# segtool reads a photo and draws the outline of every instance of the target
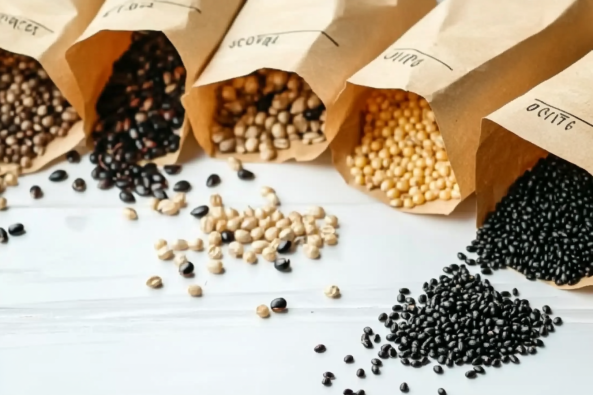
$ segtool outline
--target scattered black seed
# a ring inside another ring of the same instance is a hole
[[[420,294],[422,295],[419,295],[418,299],[418,303],[423,304],[427,303],[427,296],[424,294]]]
[[[372,373],[376,375],[379,375],[380,373],[380,367],[375,365],[374,364],[371,368]]]
[[[475,371],[474,370],[470,370],[465,373],[465,376],[470,379],[476,378],[477,375]]]
[[[513,296],[519,296],[519,292],[517,288],[513,288],[512,292]]]
[[[436,365],[433,367],[433,371],[438,374],[442,374],[443,373],[443,369],[442,366],[438,365]]]
[[[255,177],[254,173],[248,170],[241,168],[237,173],[239,179],[244,180],[253,180]]]
[[[481,273],[485,275],[489,275],[492,274],[492,270],[491,269],[487,267],[488,268],[485,268],[481,269]]]
[[[209,210],[209,207],[205,205],[201,205],[203,206],[199,206],[193,209],[190,214],[195,217],[200,219],[208,214]]]
[[[270,305],[271,309],[275,312],[280,312],[284,311],[287,307],[287,301],[283,298],[277,298],[273,300],[272,301]],[[322,347],[323,351],[315,351],[318,352],[324,352],[325,350],[325,346],[323,345],[319,345],[315,348],[320,347]]]
[[[280,271],[284,272],[289,270],[290,268],[290,259],[284,258],[277,258],[274,262],[274,267],[279,271]]]
[[[407,357],[406,359],[405,357],[403,358],[400,359],[400,360],[403,365],[408,366],[410,365],[410,362]]]
[[[194,272],[194,267],[193,263],[189,262],[185,262],[179,266],[179,273],[184,276],[189,276],[193,274]]]
[[[382,322],[386,321],[388,317],[386,313],[382,313],[378,316],[378,320],[381,322]]]
[[[75,179],[72,185],[73,190],[77,192],[84,192],[86,189],[86,183],[83,178],[78,178],[76,179]]]
[[[75,150],[72,150],[66,153],[66,160],[70,163],[79,163],[81,158],[79,153]]]
[[[43,197],[43,192],[41,188],[39,186],[35,185],[30,188],[30,196],[34,199],[38,199],[42,197]]]
[[[392,312],[389,314],[389,318],[393,321],[395,321],[399,319],[400,317],[399,313],[397,312]]]
[[[400,385],[400,391],[406,393],[409,391],[409,386],[405,382]]]
[[[364,378],[365,377],[365,373],[364,369],[361,368],[356,371],[356,376],[360,378]]]
[[[392,307],[392,311],[398,312],[403,310],[403,306],[399,305],[393,305]]]
[[[561,326],[563,323],[562,318],[560,317],[555,317],[553,321],[554,325]]]
[[[168,199],[168,195],[166,193],[163,189],[157,189],[152,191],[152,195],[157,199],[162,200]]]
[[[372,349],[373,347],[373,345],[368,337],[369,336],[365,334],[361,339],[361,342],[364,347],[368,349]]]
[[[499,359],[495,359],[494,361],[493,359],[492,366],[495,367],[500,367],[501,365],[501,361]]]
[[[207,179],[206,184],[207,187],[214,187],[218,186],[221,182],[221,179],[219,175],[215,174],[211,174]]]
[[[291,250],[292,244],[293,243],[289,240],[281,240],[277,248],[277,252],[281,254],[283,254],[287,253]]]
[[[16,223],[11,225],[8,227],[8,233],[13,236],[20,236],[24,234],[26,232],[25,229],[24,225],[20,223]]]
[[[437,391],[438,395],[447,395],[447,393],[445,389],[441,388],[440,387]]]
[[[379,334],[375,334],[374,338],[374,342],[376,343],[380,343],[381,342],[381,338]]]
[[[119,178],[115,180],[115,186],[120,189],[122,190],[126,189],[130,189],[132,185],[133,184],[131,179],[125,178]]]
[[[355,393],[350,389],[346,389],[343,391],[343,395],[352,395]]]
[[[50,174],[49,179],[50,181],[54,182],[58,182],[63,181],[68,178],[68,175],[66,171],[62,170],[56,170]]]
[[[323,377],[328,378],[331,380],[334,380],[335,379],[335,375],[331,372],[328,371],[323,374]]]
[[[358,391],[357,390],[356,395],[366,395],[365,391],[362,389]]]
[[[406,298],[404,294],[400,294],[397,296],[397,300],[399,303],[403,303],[405,302],[405,298]]]
[[[332,383],[331,379],[330,379],[326,377],[325,376],[322,380],[322,384],[325,386],[331,386],[332,384]]]
[[[552,310],[548,305],[544,305],[542,308],[542,312],[549,315],[552,314]]]
[[[323,353],[327,350],[326,349],[325,345],[321,344],[319,344],[313,348],[316,353]],[[285,299],[280,298],[279,299],[275,299],[272,303],[272,305],[275,303],[273,302],[280,299],[284,300]],[[285,300],[284,302],[284,304],[286,304]],[[273,308],[275,307],[271,307]]]
[[[399,293],[406,295],[410,294],[410,290],[407,288],[400,288],[399,291]]]
[[[383,365],[382,361],[379,359],[374,358],[374,359],[371,360],[371,363],[372,365],[381,366]]]
[[[507,357],[509,357],[509,359],[512,363],[519,364],[520,362],[519,360],[515,355],[511,354]]]
[[[419,367],[423,366],[422,362],[418,360],[415,360],[411,362],[411,366],[415,368],[421,368]]]
[[[502,297],[505,298],[509,298],[511,297],[511,293],[507,291],[502,291],[501,294]]]
[[[130,192],[124,190],[120,192],[119,197],[122,202],[129,203],[134,203],[137,201],[136,200],[133,194]]]
[[[460,252],[457,255],[458,259],[462,261],[465,261],[467,259],[466,255]]]
[[[481,366],[474,366],[473,369],[476,373],[485,374],[485,369]]]
[[[392,347],[389,351],[389,354],[391,358],[396,358],[397,356],[397,351],[393,348]]]
[[[9,238],[8,234],[4,228],[0,228],[0,243],[7,243],[9,239]]]
[[[370,335],[368,336],[373,335],[374,332],[373,332],[372,328],[368,327],[365,327],[363,330],[364,334],[368,335]]]
[[[354,361],[354,359],[352,355],[346,355],[344,358],[344,362],[347,363],[353,363]]]
[[[182,180],[180,181],[179,181],[173,186],[173,190],[176,192],[187,192],[191,190],[191,185],[188,181]]]
[[[175,175],[180,173],[182,169],[182,166],[180,165],[164,165],[163,168],[164,172],[169,175]]]
[[[228,244],[234,241],[235,240],[233,231],[226,230],[221,232],[221,239],[223,243]]]
[[[98,188],[102,190],[106,190],[111,188],[113,187],[113,183],[112,179],[106,178],[108,179],[101,179],[98,184]]]
[[[134,192],[138,195],[143,197],[147,197],[152,195],[152,191],[144,186],[145,185],[137,185],[135,188]]]

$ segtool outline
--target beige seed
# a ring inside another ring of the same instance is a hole
[[[267,241],[271,241],[278,237],[279,233],[279,229],[275,227],[271,227],[265,230],[264,236]]]
[[[236,241],[242,244],[246,244],[251,242],[252,238],[250,232],[246,230],[242,229],[239,229],[234,232],[234,237]]]
[[[162,239],[158,239],[154,244],[154,246],[155,250],[159,250],[167,245],[167,244],[166,240]]]
[[[314,245],[308,244],[303,245],[303,250],[306,256],[311,259],[315,259],[319,258],[320,254],[319,248]]]
[[[256,313],[259,317],[264,318],[268,318],[270,315],[270,309],[265,305],[261,305],[256,308]]]
[[[214,261],[210,261],[207,265],[207,270],[211,273],[215,274],[219,274],[223,273],[224,269],[222,262],[218,260],[212,260]]]
[[[283,219],[284,219],[284,215],[280,211],[277,211],[273,212],[271,216],[270,215],[271,220],[275,223]]]
[[[149,200],[149,207],[153,210],[158,211],[158,206],[160,202],[160,200],[154,197]]]
[[[202,251],[204,248],[203,241],[201,238],[197,238],[188,242],[188,247],[190,250],[197,251]]]
[[[268,216],[270,216],[277,211],[277,207],[276,206],[271,204],[268,204],[261,208],[265,211]]]
[[[310,215],[306,215],[302,217],[302,220],[303,224],[310,224],[315,225],[316,223],[316,219],[314,216]]]
[[[235,258],[239,258],[243,255],[244,249],[243,245],[237,241],[234,241],[229,244],[228,250],[230,255]]]
[[[262,228],[258,227],[257,227],[252,230],[251,230],[250,234],[253,241],[260,240],[262,239],[264,235],[264,231]]]
[[[266,197],[269,194],[275,194],[275,190],[273,188],[266,186],[262,186],[260,190],[260,193],[262,197]]]
[[[226,219],[226,215],[224,211],[224,208],[220,206],[215,206],[210,208],[210,216],[214,219],[216,220],[221,219]]]
[[[319,206],[311,206],[308,210],[308,214],[312,216],[316,219],[320,219],[324,217],[325,216],[325,212],[323,208]]]
[[[277,251],[277,249],[281,241],[279,238],[275,238],[269,245],[269,248],[271,248]]]
[[[269,242],[268,242],[264,240],[257,240],[259,241],[254,241],[251,246],[252,246],[253,251],[258,254],[261,254],[264,249],[269,246]]]
[[[164,199],[166,200],[162,200],[158,203],[157,210],[163,214],[171,216],[178,214],[179,210],[179,206],[174,202],[172,200]]]
[[[215,259],[221,259],[223,256],[222,249],[218,246],[214,245],[210,245],[207,250],[207,252],[210,258]]]
[[[124,212],[124,217],[128,219],[129,220],[135,220],[138,218],[137,214],[135,210],[131,208],[124,208],[123,214]]]
[[[334,285],[330,285],[332,286],[328,286],[324,291],[325,295],[330,298],[337,298],[341,296],[340,290],[339,287],[338,287]]]
[[[268,217],[268,213],[261,208],[256,208],[254,214],[255,218],[260,219],[264,219]]]
[[[236,217],[238,218],[233,218],[227,221],[226,225],[226,229],[233,232],[240,228],[241,222],[241,217]]]
[[[6,198],[2,197],[0,197],[0,210],[2,210],[6,209],[7,206],[7,202]]]
[[[338,239],[336,234],[326,234],[328,235],[323,235],[322,237],[325,243],[326,244],[332,246],[337,244],[338,243]]]
[[[302,222],[302,215],[299,213],[295,211],[292,211],[288,216],[292,223],[301,222]]]
[[[188,244],[186,240],[182,239],[175,239],[170,245],[171,248],[175,251],[183,251],[188,249]]]
[[[215,231],[212,231],[208,236],[209,245],[219,246],[222,242],[221,234],[219,232]]]
[[[243,259],[246,263],[253,264],[257,262],[257,256],[255,252],[250,250],[249,251],[245,251],[243,254]]]
[[[305,227],[302,223],[298,222],[291,224],[291,227],[293,230],[296,236],[301,236],[305,235],[306,231]]]
[[[220,233],[226,230],[227,228],[227,220],[221,218],[216,221],[215,230]]]
[[[188,294],[193,297],[198,297],[202,296],[202,287],[196,284],[193,284],[188,286]]]
[[[335,234],[336,232],[335,228],[329,225],[324,225],[320,230],[320,234],[322,235]]]
[[[156,289],[161,288],[163,285],[162,279],[158,276],[152,276],[146,281],[146,285],[151,288]]]
[[[224,209],[225,215],[227,219],[231,219],[239,217],[239,213],[236,209],[229,207],[228,207]]]
[[[259,227],[263,229],[264,231],[268,229],[274,225],[273,220],[272,222],[271,218],[266,218],[258,221],[260,222],[258,223]]]
[[[157,255],[159,259],[164,260],[168,260],[172,258],[173,258],[174,254],[172,248],[171,250],[168,246],[164,246],[157,251]]]
[[[249,206],[244,210],[243,215],[244,213],[244,217],[254,217],[255,215],[255,210],[251,207]]]
[[[185,254],[176,254],[174,258],[174,262],[176,266],[179,266],[187,262],[188,262],[187,258]]]
[[[246,219],[245,217],[241,223],[241,229],[247,230],[250,231],[254,229],[258,226],[258,222],[257,218],[253,217],[247,217]]]
[[[213,207],[221,207],[222,205],[222,199],[220,195],[218,194],[214,194],[212,195],[211,195],[209,200],[210,202],[210,206]]]
[[[307,223],[304,227],[305,227],[305,233],[308,235],[312,235],[317,234],[318,230],[317,226],[315,224],[311,224]]]
[[[280,229],[285,229],[290,227],[291,225],[291,220],[288,218],[282,218],[276,222],[275,226]]]
[[[332,226],[332,227],[336,228],[338,224],[338,220],[336,216],[334,215],[327,215],[324,220],[326,225]]]
[[[270,262],[273,262],[276,258],[277,257],[276,248],[272,247],[273,246],[269,246],[265,248],[264,248],[262,252],[262,257],[266,260]]]
[[[180,208],[186,207],[187,206],[186,199],[186,194],[183,192],[179,192],[173,197],[172,201],[176,203]]]
[[[215,223],[213,218],[211,217],[202,217],[200,221],[200,227],[203,233],[209,233],[213,231],[214,229]]]
[[[272,205],[276,206],[280,205],[280,201],[276,194],[274,193],[270,193],[264,196]]]
[[[227,160],[227,162],[230,168],[235,171],[239,171],[242,167],[242,164],[240,160],[235,157],[229,157]]]
[[[321,236],[316,234],[312,235],[308,235],[307,238],[307,244],[317,246],[315,247],[321,248],[323,245],[323,240]]]
[[[293,230],[289,227],[287,228],[282,230],[279,234],[279,239],[282,240],[288,240],[292,242],[295,238],[296,236]]]
[[[18,179],[16,175],[12,173],[6,173],[4,177],[4,182],[6,186],[17,186],[18,184]]]

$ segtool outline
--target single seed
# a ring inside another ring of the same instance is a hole
[[[50,181],[54,182],[58,182],[66,180],[68,177],[68,175],[66,171],[62,170],[56,170],[50,174],[49,179]]]
[[[81,158],[79,153],[75,150],[72,150],[66,153],[66,158],[69,163],[79,163]]]
[[[251,172],[251,171],[241,168],[237,173],[239,179],[244,180],[253,180],[255,177],[254,173]]]
[[[371,363],[372,365],[381,366],[383,365],[381,360],[375,358],[371,360]]]
[[[372,373],[376,375],[379,375],[380,374],[380,370],[379,366],[377,366],[373,365],[371,368]]]
[[[180,165],[164,165],[163,168],[164,172],[169,175],[175,175],[180,173],[182,169],[182,166]]]
[[[347,363],[353,363],[354,361],[354,357],[351,355],[346,355],[344,358],[344,362]]]
[[[287,306],[287,301],[283,298],[277,298],[273,300],[272,301],[270,305],[272,311],[277,312],[282,312],[286,310]],[[317,348],[317,347],[321,346],[323,351],[315,351],[318,352],[323,352],[325,351],[325,347],[324,345],[320,345],[315,347]]]
[[[24,225],[20,223],[16,223],[11,225],[10,225],[8,229],[8,233],[13,236],[20,236],[26,233]]]
[[[257,256],[255,252],[253,251],[245,251],[243,254],[243,259],[246,263],[253,264],[257,262]]]
[[[355,395],[366,395],[365,391],[362,389],[361,389],[355,393],[357,394]]]
[[[240,160],[234,157],[229,157],[227,160],[227,162],[230,168],[235,171],[239,171],[242,167],[242,164]]]
[[[227,230],[221,232],[221,239],[222,243],[227,244],[229,244],[235,240],[234,233],[234,232]]]
[[[175,265],[179,268],[182,265],[188,262],[188,260],[185,254],[177,254],[176,256],[175,254],[174,261]]]
[[[400,288],[399,291],[400,294],[408,295],[410,294],[410,290],[407,288]]]
[[[218,186],[221,182],[221,179],[219,175],[215,174],[211,174],[207,179],[206,184],[207,188],[208,186],[209,188]]]
[[[433,367],[433,371],[438,374],[442,374],[443,373],[443,369],[442,366],[438,365],[436,365]]]
[[[204,248],[203,244],[203,240],[201,238],[197,238],[193,240],[190,240],[188,243],[188,247],[190,250],[197,251],[202,251]]]
[[[381,338],[379,334],[375,334],[374,338],[374,342],[376,343],[380,343],[381,342]]]
[[[325,288],[324,293],[327,297],[332,298],[338,298],[342,295],[341,294],[339,287],[332,285]]]
[[[361,368],[356,371],[356,376],[360,378],[364,378],[366,374],[365,373],[364,369]]]
[[[188,286],[188,294],[193,297],[198,297],[202,296],[202,287],[196,284],[193,284]]]
[[[483,367],[478,365],[479,366],[474,366],[473,368],[476,373],[485,374],[485,371]]]
[[[4,179],[3,179],[6,186],[14,186],[18,185],[18,179],[16,175],[12,173],[8,173],[4,175]]]
[[[513,296],[519,296],[519,292],[517,288],[513,288],[512,292]]]
[[[239,258],[243,256],[244,249],[242,244],[236,241],[229,243],[229,247],[228,250],[230,255],[235,258]]]
[[[164,260],[168,260],[172,258],[173,258],[174,254],[172,249],[165,245],[157,251],[157,255],[159,259]]]
[[[209,245],[218,246],[220,246],[222,243],[222,237],[220,233],[216,231],[213,231],[208,235],[208,239]]]
[[[208,248],[207,252],[209,257],[212,259],[217,260],[221,259],[223,256],[222,249],[218,246],[214,245],[210,245]]]
[[[218,207],[222,207],[222,199],[220,195],[218,194],[213,194],[212,196],[211,194],[209,201],[210,201],[210,205],[215,208]]]
[[[7,208],[7,202],[6,198],[2,197],[0,197],[0,210],[3,210]]]
[[[465,376],[470,379],[476,378],[476,376],[477,376],[475,371],[474,370],[470,370],[465,373]]]
[[[276,258],[274,262],[274,267],[279,271],[284,272],[289,271],[290,267],[290,259],[284,258]]]
[[[30,196],[34,199],[38,199],[42,197],[43,197],[43,192],[41,188],[39,186],[35,185],[30,188]]]
[[[86,183],[83,178],[78,178],[76,179],[75,179],[72,185],[73,190],[77,192],[84,192],[86,189]]]
[[[191,185],[188,181],[182,180],[180,181],[179,181],[174,185],[173,190],[177,192],[187,192],[191,190]]]
[[[162,239],[158,239],[154,244],[154,246],[155,250],[159,250],[164,247],[168,245],[167,244],[166,240]]]
[[[269,262],[274,262],[276,258],[277,254],[276,253],[276,248],[272,247],[273,246],[268,246],[262,250],[262,257]]]
[[[437,391],[438,395],[447,395],[447,392],[444,390],[446,389],[440,388]]]
[[[0,228],[0,243],[7,243],[9,238],[8,234],[4,228]]]
[[[405,382],[400,385],[400,391],[406,393],[409,391],[409,386]]]
[[[222,262],[218,260],[213,260],[209,262],[207,266],[207,270],[211,273],[216,274],[222,274],[224,270],[224,268]]]
[[[149,287],[154,289],[161,288],[163,284],[162,279],[158,276],[152,276],[154,277],[150,277],[146,282],[146,285]]]
[[[263,318],[267,318],[270,316],[270,312],[269,308],[265,305],[259,305],[256,309],[256,313],[259,317]]]
[[[355,393],[350,389],[346,389],[343,391],[343,395],[352,395]]]
[[[121,191],[119,195],[120,200],[125,203],[135,203],[136,201],[136,200],[133,194],[127,191]]]
[[[209,207],[205,205],[201,206],[199,206],[193,209],[190,214],[195,217],[199,219],[203,218],[204,217],[208,214],[209,210]]]
[[[179,208],[185,207],[187,206],[186,199],[186,195],[184,192],[180,192],[176,194],[171,200],[179,206]]]
[[[309,244],[307,244],[303,246],[303,250],[306,256],[310,259],[315,259],[319,258],[320,254],[319,248],[317,246]]]
[[[548,305],[544,305],[542,308],[543,313],[550,315],[552,314],[552,310]]]
[[[137,214],[135,210],[131,208],[124,208],[124,217],[130,220],[135,220],[138,218]]]
[[[323,377],[328,378],[331,380],[334,380],[335,379],[335,375],[331,372],[328,371],[323,373]]]
[[[331,386],[332,384],[331,379],[324,377],[322,380],[322,384],[325,386]]]
[[[171,248],[175,251],[183,251],[188,249],[188,244],[186,240],[180,239],[175,239],[170,245]]]
[[[292,246],[292,242],[289,240],[281,240],[281,241],[277,248],[277,252],[281,254],[284,254],[289,252]]]
[[[561,326],[563,323],[562,318],[560,317],[555,317],[553,321],[554,325]]]

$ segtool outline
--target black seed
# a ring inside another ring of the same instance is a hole
[[[561,326],[563,323],[562,318],[560,317],[555,317],[553,321],[554,325]]]
[[[507,291],[502,291],[501,294],[502,297],[505,298],[509,298],[511,297],[511,293]]]
[[[394,321],[399,319],[400,317],[399,313],[397,312],[393,312],[389,314],[389,318]]]
[[[542,312],[549,315],[552,314],[552,310],[551,309],[548,305],[544,305],[542,308]]]
[[[400,288],[399,291],[399,293],[406,295],[410,294],[410,290],[407,288]]]
[[[401,358],[400,360],[402,364],[406,366],[410,365],[410,360],[409,362],[408,358]]]
[[[30,196],[34,199],[38,199],[42,197],[43,197],[43,192],[41,188],[39,186],[35,185],[30,188]]]
[[[133,194],[125,190],[120,192],[119,197],[122,202],[129,203],[135,203],[136,201],[136,200]]]
[[[176,182],[173,188],[174,191],[179,192],[187,192],[191,190],[191,184],[187,181],[183,180]]]
[[[374,358],[374,359],[371,360],[371,363],[372,365],[381,366],[383,365],[382,361],[379,359]]]
[[[239,179],[244,180],[253,180],[255,177],[254,173],[251,172],[251,171],[244,169],[240,169],[237,173]]]
[[[234,241],[235,240],[233,231],[226,230],[221,232],[221,238],[223,243],[228,244]]]
[[[103,179],[99,181],[98,186],[98,188],[102,190],[106,190],[111,188],[113,187],[113,183],[112,179],[108,178],[107,179]]]
[[[399,305],[393,305],[392,307],[392,311],[399,312],[397,311],[401,311],[403,310],[403,306]]]
[[[389,351],[389,354],[391,358],[396,358],[397,356],[397,351],[393,348],[392,347]]]
[[[361,368],[356,371],[356,376],[360,378],[361,378],[365,377],[365,373],[364,369]]]
[[[388,317],[386,313],[382,313],[378,316],[378,320],[381,322],[382,322],[386,321]]]
[[[373,365],[371,368],[372,373],[376,375],[379,375],[380,374],[380,370],[379,366]]]
[[[354,359],[352,355],[346,355],[344,358],[344,362],[347,363],[353,363],[354,361]]]
[[[420,295],[419,295],[418,299],[418,303],[422,304],[426,304],[427,302],[427,296],[423,294],[422,294]]]
[[[272,301],[270,305],[272,311],[276,312],[280,312],[284,311],[287,307],[287,301],[283,298],[277,298],[273,300]],[[322,346],[324,351],[325,351],[325,346],[321,345],[319,346]]]
[[[215,174],[211,174],[207,179],[206,184],[207,187],[214,187],[218,186],[221,182],[221,179],[219,175]]]
[[[411,362],[411,366],[415,368],[421,368],[419,367],[423,366],[422,362],[418,360],[415,360]]]
[[[274,262],[274,267],[279,271],[280,271],[284,272],[289,270],[290,268],[290,259],[284,258],[277,258]]]
[[[466,255],[460,252],[457,254],[457,258],[460,260],[465,261],[467,257],[466,256]]]
[[[489,268],[483,268],[481,271],[481,273],[485,275],[489,275],[492,274],[492,270]]]
[[[483,367],[481,366],[474,366],[473,369],[476,373],[485,374],[485,371]]]
[[[354,394],[352,390],[350,389],[346,389],[343,391],[343,395],[352,395]]]
[[[513,296],[519,296],[519,292],[517,288],[513,288],[512,292]]]
[[[446,391],[444,390],[446,389],[440,388],[437,391],[438,395],[447,395]]]
[[[400,385],[400,391],[406,393],[409,391],[409,386],[408,388],[407,382],[406,384],[405,382]]]
[[[134,191],[137,195],[144,197],[150,196],[152,195],[152,191],[147,188],[143,185],[137,185]]]
[[[287,253],[291,250],[292,244],[293,243],[289,240],[281,240],[277,248],[277,252],[281,254],[283,254]]]
[[[8,234],[4,228],[0,228],[0,243],[7,243],[9,238]]]
[[[474,370],[470,370],[465,373],[465,376],[470,379],[472,379],[476,377],[477,375],[475,371]]]
[[[11,225],[8,227],[8,233],[12,236],[20,236],[26,233],[24,225],[20,223],[16,223]]]
[[[321,344],[319,344],[314,347],[314,351],[317,353],[323,353],[327,350],[326,349],[325,345]],[[285,300],[281,298],[277,299],[274,299],[274,301],[272,301],[272,308],[274,308],[273,306],[275,301],[280,299]],[[286,305],[286,303],[284,300],[284,305]]]
[[[494,361],[493,359],[492,366],[495,367],[500,367],[501,365],[501,361],[499,359],[495,359]]]
[[[157,199],[162,200],[168,199],[168,196],[164,190],[160,189],[157,189],[152,191],[152,195]]]
[[[66,171],[62,170],[56,170],[50,174],[49,179],[50,181],[55,182],[63,181],[67,179],[68,177],[68,175]]]
[[[72,185],[73,190],[74,190],[77,192],[84,192],[86,189],[86,183],[83,178],[79,178],[75,179]]]
[[[185,262],[179,266],[179,273],[184,276],[188,276],[192,275],[194,271],[194,267],[193,263],[189,262]]]
[[[375,334],[374,338],[374,342],[376,343],[380,343],[381,342],[381,338],[379,334]]]
[[[509,359],[512,363],[519,364],[520,362],[519,360],[515,355],[511,354],[507,357],[509,357]]]
[[[362,389],[358,391],[357,390],[356,395],[364,395],[366,394],[364,390]]]
[[[442,366],[438,365],[436,365],[433,367],[433,371],[438,374],[442,374],[443,373],[443,369]]]
[[[209,207],[205,205],[201,205],[203,206],[199,206],[193,209],[190,214],[195,217],[200,219],[208,214],[209,210]]]
[[[404,303],[406,298],[404,294],[399,294],[397,297],[397,301],[400,303]]]
[[[368,327],[365,327],[363,330],[364,334],[366,334],[370,336],[371,335],[373,335],[373,331],[372,328]]]
[[[331,380],[334,380],[335,379],[335,375],[331,372],[328,371],[323,374],[323,377],[328,378]]]
[[[79,153],[75,150],[72,150],[66,153],[66,158],[69,163],[79,163],[81,158]]]
[[[332,384],[332,383],[331,379],[324,377],[322,380],[322,384],[325,386],[331,386]]]
[[[169,175],[175,175],[180,173],[182,169],[182,166],[180,165],[164,165],[163,168],[164,172]]]

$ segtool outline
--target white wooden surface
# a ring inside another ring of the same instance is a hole
[[[474,381],[464,378],[465,367],[448,368],[442,376],[435,375],[430,366],[419,369],[405,367],[397,360],[386,361],[381,377],[370,374],[370,360],[378,352],[364,349],[358,341],[363,327],[369,325],[384,337],[387,332],[377,321],[378,313],[389,310],[401,286],[409,287],[417,297],[424,281],[442,274],[441,267],[456,261],[456,252],[463,250],[474,234],[473,203],[472,199],[450,218],[411,216],[394,211],[347,187],[326,158],[314,164],[248,165],[258,175],[255,182],[240,182],[225,164],[202,157],[185,166],[183,173],[168,180],[188,179],[195,187],[188,197],[189,207],[178,217],[163,217],[148,209],[143,198],[136,205],[140,218],[137,222],[125,221],[116,191],[99,191],[90,178],[91,167],[86,156],[80,165],[58,164],[52,168],[65,168],[71,176],[65,183],[53,184],[46,179],[50,171],[20,179],[21,185],[6,192],[11,209],[0,213],[0,227],[16,222],[25,223],[27,234],[0,246],[0,395],[116,395],[254,394],[260,395],[341,394],[344,388],[365,389],[368,395],[398,394],[401,381],[410,384],[410,394],[436,394],[437,388],[444,387],[450,395],[589,394],[590,356],[593,351],[593,295],[588,291],[566,292],[528,281],[511,271],[499,271],[489,278],[500,291],[516,288],[537,307],[548,303],[566,324],[545,340],[546,346],[535,356],[521,358],[521,365],[487,369],[487,374]],[[286,212],[316,203],[340,218],[340,245],[323,249],[320,261],[306,260],[301,251],[292,257],[293,273],[283,274],[264,261],[252,266],[225,256],[226,274],[216,277],[205,270],[206,253],[187,253],[197,267],[195,280],[180,278],[172,264],[158,261],[151,246],[156,238],[187,238],[199,236],[198,221],[189,215],[190,208],[207,203],[208,195],[216,190],[232,207],[263,204],[258,187],[266,185],[276,188]],[[280,296],[287,298],[290,312],[263,320],[254,315],[255,307]],[[223,184],[215,190],[204,188],[205,178],[214,171],[222,176]],[[344,297],[333,301],[322,295],[324,286],[338,284]],[[153,291],[143,284],[151,275],[162,275],[166,287]],[[204,286],[203,298],[189,298],[185,287],[194,281]],[[73,179],[80,176],[90,184],[86,193],[80,194],[70,189]],[[323,371],[333,371],[338,378],[330,389],[320,385]],[[42,200],[32,201],[27,190],[36,183],[46,192]],[[323,342],[329,350],[324,354],[315,354],[312,347]],[[357,362],[349,366],[341,361],[346,354],[353,354]],[[367,379],[358,379],[354,373],[361,366],[367,371]]]

